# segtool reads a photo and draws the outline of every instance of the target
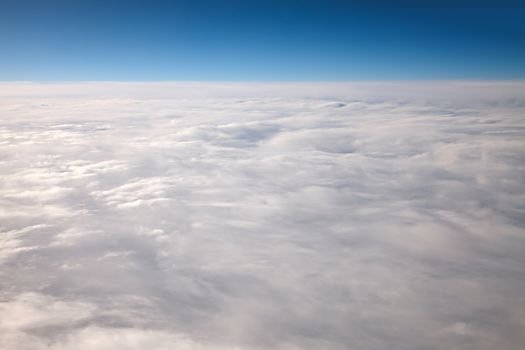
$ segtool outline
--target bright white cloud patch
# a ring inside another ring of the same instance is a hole
[[[523,349],[525,337],[525,84],[521,83],[440,83],[310,84],[98,83],[68,84],[0,84],[0,348],[17,350],[128,349],[364,349]]]

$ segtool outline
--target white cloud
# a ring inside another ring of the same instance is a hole
[[[8,349],[251,349],[521,349],[525,339],[525,272],[525,176],[525,84],[521,82],[470,82],[388,83],[140,83],[0,84],[0,347]]]

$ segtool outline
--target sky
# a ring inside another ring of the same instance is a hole
[[[344,1],[334,0],[312,1],[271,0],[267,1],[213,0],[135,1],[65,0],[0,0],[0,81],[64,81],[95,80],[149,81],[182,80],[265,81],[277,80],[402,80],[455,79],[524,79],[525,75],[525,8],[523,1],[409,1]]]
[[[516,1],[334,0],[172,0],[0,0],[0,350],[319,350],[523,350],[525,332],[525,3]]]

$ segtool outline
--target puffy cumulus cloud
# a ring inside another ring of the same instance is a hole
[[[221,346],[205,345],[194,341],[182,335],[164,331],[148,329],[138,329],[122,327],[102,327],[90,325],[88,321],[95,313],[97,305],[80,302],[59,300],[48,296],[36,293],[24,293],[8,303],[0,304],[0,310],[3,314],[12,316],[11,318],[3,317],[0,324],[0,345],[5,349],[15,348],[45,350],[78,349],[82,350],[95,349],[165,349],[198,350],[203,349],[222,350],[227,348]],[[49,333],[47,342],[42,340],[42,333]]]
[[[525,339],[525,84],[521,82],[480,82],[388,83],[251,84],[217,83],[156,83],[0,84],[0,348],[16,350],[127,349],[307,349],[522,349]]]

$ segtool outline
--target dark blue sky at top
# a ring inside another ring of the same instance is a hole
[[[426,1],[394,0],[390,1],[296,0],[241,1],[231,0],[144,1],[86,0],[0,0],[0,80],[322,80],[459,79],[525,79],[525,1]]]

